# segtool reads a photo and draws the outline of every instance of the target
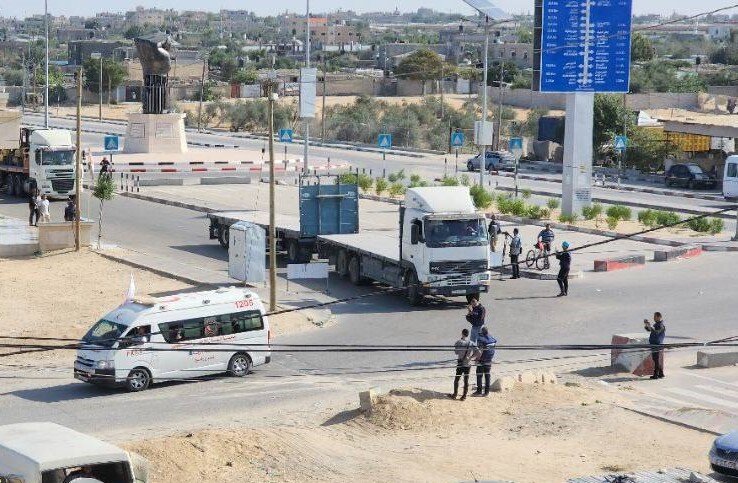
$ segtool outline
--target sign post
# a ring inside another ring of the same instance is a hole
[[[464,145],[465,138],[464,133],[457,129],[456,131],[452,133],[451,138],[451,146],[455,148],[455,173],[458,173],[458,162],[459,148]]]
[[[285,128],[279,130],[279,141],[285,143],[284,148],[284,158],[283,160],[286,165],[287,162],[287,143],[292,143],[293,139],[293,129],[283,129]]]
[[[513,155],[515,159],[514,181],[515,193],[516,199],[518,195],[518,174],[519,160],[522,155],[523,149],[523,139],[518,137],[509,139],[509,149]]]
[[[387,133],[383,133],[378,135],[378,146],[383,149],[382,154],[383,163],[382,166],[382,177],[385,178],[386,176],[386,151],[392,147],[392,135]]]
[[[110,154],[110,162],[113,163],[113,154],[119,151],[120,147],[119,136],[115,135],[106,135],[104,138],[104,150]]]
[[[618,152],[618,171],[617,184],[619,188],[622,174],[622,164],[624,156],[627,146],[628,138],[623,135],[619,135],[615,137],[614,145],[614,149]]]
[[[540,64],[536,66],[540,78],[539,90],[545,92],[566,93],[566,120],[564,141],[562,213],[567,215],[581,212],[581,208],[591,204],[592,143],[594,92],[627,93],[629,86],[632,0],[613,0],[605,2],[586,0],[575,2],[563,2],[547,0],[535,0],[535,44],[540,45]]]

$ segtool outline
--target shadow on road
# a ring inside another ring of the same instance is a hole
[[[20,390],[9,393],[23,399],[44,403],[51,403],[87,399],[101,397],[109,397],[122,393],[113,389],[104,388],[81,383],[74,382],[62,385],[32,389]]]
[[[189,245],[169,246],[173,249],[182,251],[223,261],[228,261],[228,252],[220,247],[220,245],[214,245],[198,244],[196,245]]]
[[[362,414],[361,409],[354,409],[352,410],[346,410],[338,413],[327,420],[320,425],[326,427],[345,423],[354,419]]]

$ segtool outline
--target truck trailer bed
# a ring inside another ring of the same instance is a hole
[[[339,246],[383,258],[388,262],[399,263],[400,254],[399,251],[399,242],[398,231],[370,231],[354,234],[319,235],[318,240],[335,246]]]

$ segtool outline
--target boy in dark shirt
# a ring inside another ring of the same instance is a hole
[[[568,295],[568,278],[571,262],[571,255],[568,250],[569,246],[569,242],[563,242],[562,245],[563,252],[556,251],[555,256],[559,261],[560,267],[557,278],[560,289],[559,297]]]

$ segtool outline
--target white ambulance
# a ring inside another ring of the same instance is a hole
[[[129,302],[108,313],[92,327],[84,337],[74,365],[74,377],[85,382],[110,386],[124,386],[130,391],[143,391],[153,382],[190,379],[225,372],[241,378],[249,373],[252,367],[270,362],[270,329],[263,305],[257,295],[246,289],[231,287],[209,291],[186,293]]]

